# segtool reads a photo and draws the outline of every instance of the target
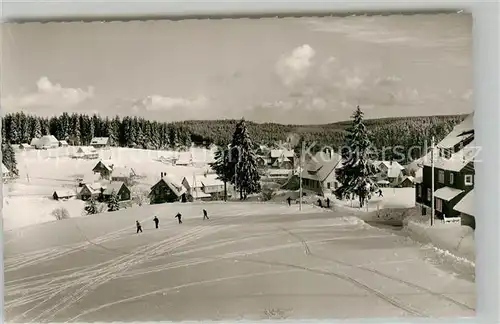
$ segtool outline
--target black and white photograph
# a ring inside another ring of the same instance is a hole
[[[480,162],[474,138],[472,43],[472,14],[456,13],[247,18],[26,23],[2,23],[1,78],[4,289],[4,317],[8,323],[173,321],[299,320],[398,317],[416,318],[473,317],[476,309],[475,258],[474,165]]]

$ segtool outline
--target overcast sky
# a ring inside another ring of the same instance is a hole
[[[333,122],[348,119],[356,105],[360,105],[368,117],[380,117],[466,113],[472,111],[472,16],[464,14],[435,15],[307,18],[163,21],[94,23],[33,23],[4,25],[2,29],[2,81],[1,104],[4,112],[24,111],[41,115],[51,115],[63,112],[98,112],[102,115],[135,115],[163,121],[198,119],[245,118],[261,122],[267,121],[304,124]]]

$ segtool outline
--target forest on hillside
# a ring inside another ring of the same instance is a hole
[[[159,122],[136,117],[111,118],[98,115],[74,114],[62,113],[61,115],[48,118],[31,115],[20,112],[6,115],[2,119],[2,136],[6,142],[11,144],[30,143],[31,139],[45,135],[53,135],[59,140],[66,140],[73,145],[88,145],[93,137],[110,137],[114,146],[149,149],[185,149],[193,144],[197,146],[224,145],[229,144],[238,120],[211,120],[172,122]],[[364,124],[369,131],[373,145],[380,151],[384,148],[397,146],[406,151],[413,147],[423,149],[425,144],[430,142],[432,135],[438,141],[451,131],[455,125],[464,119],[465,115],[450,115],[448,116],[438,116],[391,118],[364,120]],[[351,121],[320,125],[285,125],[273,123],[258,123],[247,121],[248,130],[254,143],[273,146],[280,141],[285,142],[292,133],[299,144],[294,148],[298,149],[304,143],[308,147],[314,143],[315,151],[326,144],[336,150],[344,144],[344,130],[350,125]],[[420,157],[422,153],[416,148],[408,159]],[[385,159],[391,159],[391,152],[385,152]]]

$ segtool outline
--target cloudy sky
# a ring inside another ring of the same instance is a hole
[[[380,117],[466,113],[472,111],[472,17],[465,14],[441,14],[436,15],[306,18],[163,21],[95,23],[33,23],[4,25],[2,29],[1,74],[1,104],[4,112],[22,111],[43,115],[51,115],[63,112],[98,112],[102,115],[134,115],[165,121],[192,119],[245,118],[261,122],[267,121],[304,124],[333,122],[348,119],[356,105],[360,105],[368,117]]]

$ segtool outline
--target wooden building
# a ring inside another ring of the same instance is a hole
[[[66,190],[63,189],[54,191],[52,196],[54,200],[67,199],[69,199],[77,196],[77,194],[75,191],[71,190]]]
[[[117,195],[119,201],[126,201],[131,199],[131,191],[129,187],[123,182],[112,182],[104,185],[104,189],[102,193],[103,195],[104,201],[109,201],[110,197],[114,191]]]
[[[111,144],[110,139],[109,137],[95,137],[91,139],[90,145],[96,149],[103,148],[110,148]]]
[[[151,204],[156,204],[177,202],[182,200],[183,202],[187,201],[186,188],[182,185],[178,185],[171,179],[164,175],[151,189],[149,196]]]
[[[463,122],[458,125],[434,148],[433,152],[429,152],[423,160],[423,173],[421,182],[416,184],[416,202],[422,209],[422,214],[431,213],[432,197],[434,197],[435,217],[439,219],[459,217],[461,212],[455,210],[455,206],[469,192],[474,189],[474,159],[477,150],[474,145],[473,118],[473,114],[470,114]],[[432,193],[432,154],[434,158],[434,193]]]
[[[92,171],[95,173],[93,174],[99,173],[102,179],[107,179],[109,180],[113,171],[113,166],[109,164],[102,161],[99,161],[94,167]]]
[[[340,186],[336,178],[336,174],[335,170],[341,166],[341,156],[334,152],[329,151],[328,154],[329,158],[321,158],[326,153],[320,152],[303,167],[302,174],[302,185],[304,190],[312,191],[323,196],[327,193],[331,193]]]

